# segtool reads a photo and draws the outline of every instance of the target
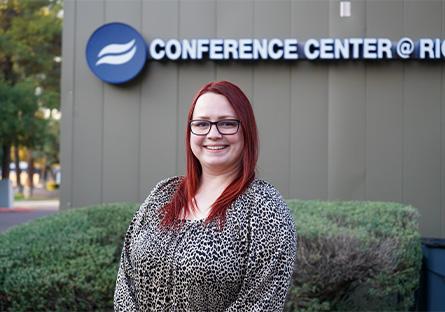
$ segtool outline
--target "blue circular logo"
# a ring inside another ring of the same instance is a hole
[[[91,36],[88,41],[86,49],[86,56],[89,67],[94,74],[100,79],[106,82],[114,84],[119,84],[127,82],[137,76],[144,66],[147,58],[147,47],[144,39],[134,28],[126,24],[116,22],[103,25],[96,30]]]

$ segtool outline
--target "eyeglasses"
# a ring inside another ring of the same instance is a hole
[[[233,119],[229,119],[225,120],[221,120],[213,122],[206,120],[193,120],[189,122],[191,132],[196,135],[201,136],[207,135],[210,132],[212,125],[216,125],[218,132],[222,135],[232,135],[237,133],[239,128],[240,121]]]

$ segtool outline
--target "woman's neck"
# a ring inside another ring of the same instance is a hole
[[[239,167],[235,167],[230,170],[227,170],[223,172],[212,172],[207,170],[203,170],[200,180],[199,191],[211,190],[215,191],[217,190],[222,192],[230,183],[236,179],[239,173]]]
[[[225,170],[224,172],[211,170],[205,170],[208,168],[203,168],[198,189],[193,200],[194,202],[190,208],[189,215],[184,218],[195,220],[193,219],[202,219],[207,217],[210,210],[211,206],[223,192],[237,177],[239,173],[239,167],[235,167],[230,170]]]

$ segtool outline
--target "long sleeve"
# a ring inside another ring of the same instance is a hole
[[[131,260],[131,256],[134,240],[144,224],[156,218],[154,207],[160,203],[158,199],[159,194],[163,192],[164,188],[168,186],[173,181],[179,180],[175,177],[160,182],[154,187],[150,194],[138,210],[130,223],[124,239],[124,243],[121,255],[120,264],[117,277],[114,295],[114,311],[138,311],[139,309],[136,296],[137,294],[137,290],[134,285],[135,278],[133,265]]]
[[[133,267],[130,259],[131,245],[133,232],[140,222],[143,212],[146,208],[145,202],[144,203],[133,218],[126,233],[124,241],[124,245],[122,250],[120,264],[117,277],[114,298],[114,311],[138,311],[134,284]]]
[[[280,195],[279,197],[267,202],[267,208],[255,210],[250,221],[251,233],[247,269],[237,300],[226,310],[227,312],[242,311],[283,311],[286,295],[289,288],[294,267],[296,252],[296,236],[295,227],[287,206],[282,199]]]
[[[135,296],[135,291],[133,283],[132,267],[130,260],[129,261],[128,247],[127,239],[121,254],[121,259],[117,278],[115,291],[114,296],[114,311],[137,311],[137,308]]]

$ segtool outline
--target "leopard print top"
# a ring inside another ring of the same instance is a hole
[[[216,220],[206,225],[203,220],[186,220],[180,230],[171,231],[160,228],[160,208],[169,202],[180,181],[181,177],[174,177],[159,182],[152,191],[133,218],[126,233],[116,285],[113,304],[116,311],[282,311],[293,271],[296,252],[296,233],[292,217],[286,204],[277,190],[271,185],[261,179],[254,179],[244,193],[239,196],[227,210],[225,225],[221,231]]]

